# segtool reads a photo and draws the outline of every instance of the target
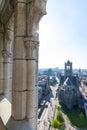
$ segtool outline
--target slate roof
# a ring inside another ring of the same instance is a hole
[[[63,85],[65,86],[69,86],[73,85],[69,77],[67,77],[66,80],[65,80]]]
[[[79,103],[79,105],[84,107],[84,103],[87,103],[87,99],[86,101],[83,97],[83,99],[79,99],[78,105]]]

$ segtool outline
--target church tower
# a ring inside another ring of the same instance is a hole
[[[72,62],[69,61],[69,59],[66,63],[65,61],[65,67],[64,78],[66,79],[68,76],[72,82]]]

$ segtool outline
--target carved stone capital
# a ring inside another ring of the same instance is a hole
[[[32,37],[27,37],[25,38],[24,39],[24,43],[26,50],[26,58],[29,59],[33,59],[31,60],[36,59],[35,52],[38,46],[38,41],[37,41]]]
[[[24,43],[26,48],[27,47],[29,49],[33,50],[36,49],[36,41],[31,37],[27,37],[29,38],[24,38]]]
[[[6,50],[2,50],[2,55],[4,58],[8,58],[12,56],[13,55]]]

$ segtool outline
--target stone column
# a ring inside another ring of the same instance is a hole
[[[37,97],[37,93],[36,80],[36,68],[37,70],[36,65],[37,67],[36,60],[36,49],[38,48],[36,48],[38,44],[38,40],[37,42],[35,38],[34,40],[34,37],[29,36],[31,37],[25,38],[25,41],[26,52],[27,66],[27,110],[26,115],[27,119],[33,128],[35,130],[37,129],[37,106],[38,104],[37,99],[38,101]]]
[[[28,71],[27,80],[27,91],[28,89],[27,96],[27,118],[30,124],[34,130],[37,130],[37,118],[38,102],[38,90],[37,86],[38,76],[38,58],[39,42],[39,36],[37,32],[39,28],[39,22],[41,18],[44,14],[46,14],[45,6],[46,2],[45,0],[44,1],[38,0],[30,0],[32,1],[27,0],[27,37],[25,39],[26,52],[27,62],[27,73]]]
[[[20,121],[25,119],[26,117],[26,102],[27,98],[26,100],[27,86],[27,80],[26,78],[27,74],[26,65],[27,67],[26,60],[25,47],[24,42],[24,38],[26,35],[26,0],[18,0],[16,4],[14,17],[14,42],[13,59],[13,69],[12,90],[12,116],[15,120],[19,120]]]
[[[36,74],[35,79],[36,79],[35,82],[36,94],[36,100],[37,98],[35,106],[36,115],[36,119],[35,119],[37,123],[38,116],[38,112],[37,114],[38,108],[38,57],[39,53],[38,55],[39,51],[39,41],[36,47],[36,54],[35,52],[36,60],[36,72],[35,76]],[[39,40],[39,39],[38,38],[38,40]],[[36,126],[36,128],[37,128],[37,127]]]
[[[14,14],[15,18],[14,23],[14,42],[13,61],[13,68],[12,95],[12,116],[15,121],[21,121],[25,120],[26,122],[28,121],[30,125],[33,130],[37,130],[37,100],[38,102],[37,95],[37,83],[38,61],[38,48],[39,40],[37,31],[39,22],[42,16],[46,13],[44,9],[46,1],[38,0],[17,0],[17,1]],[[37,56],[36,54],[37,52]]]
[[[0,94],[3,94],[3,58],[2,54],[3,44],[3,29],[1,29],[2,25],[0,25]]]
[[[3,43],[2,53],[3,59],[3,92],[5,97],[10,101],[11,101],[11,97],[12,85],[12,51],[11,47],[12,49],[13,39],[13,31],[5,26],[4,29],[4,31],[3,36],[4,34]]]
[[[10,101],[11,101],[12,93],[12,73],[13,59],[13,51],[14,37],[14,15],[12,15],[12,16],[9,20],[7,24],[5,26],[6,31],[5,34],[6,32],[5,39],[5,48],[6,50],[5,51],[6,55],[3,55],[4,57],[5,75],[4,73],[5,76],[7,80],[7,85],[5,81],[5,85],[3,86],[8,85],[6,89],[6,87],[4,87],[4,92],[6,96],[6,98]],[[7,73],[7,77],[6,77],[6,73]],[[7,92],[6,90],[7,88]]]
[[[11,101],[11,89],[12,91],[11,87],[10,74],[11,68],[9,58],[10,54],[6,51],[8,50],[2,50],[3,60],[3,92],[5,97],[10,101]]]

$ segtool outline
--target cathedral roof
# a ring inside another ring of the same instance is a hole
[[[64,86],[68,86],[66,85],[71,86],[72,84],[72,83],[69,77],[68,76],[64,82]]]

